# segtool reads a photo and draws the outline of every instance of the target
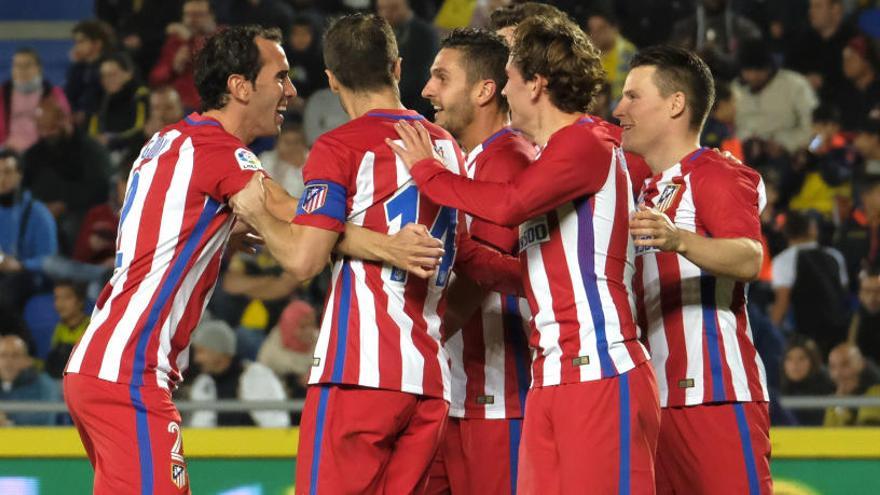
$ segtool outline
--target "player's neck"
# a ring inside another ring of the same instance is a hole
[[[252,128],[241,116],[237,115],[235,110],[228,106],[222,109],[216,109],[205,112],[201,115],[217,120],[225,131],[239,139],[243,144],[247,145],[253,141],[256,137],[251,130]]]
[[[380,91],[364,93],[364,92],[357,93],[346,91],[342,91],[339,93],[342,106],[351,119],[355,119],[360,117],[373,110],[380,109],[405,109],[401,102],[397,93],[393,89],[389,88]]]
[[[643,157],[654,174],[659,174],[678,164],[682,159],[700,147],[699,142],[699,135],[688,133],[689,134],[678,139],[674,138],[659,142],[650,147],[650,151],[646,152]]]
[[[499,131],[508,124],[507,112],[498,111],[493,107],[493,111],[476,111],[473,120],[464,130],[458,140],[461,148],[467,153],[471,151],[490,137]]]
[[[553,134],[559,130],[572,124],[585,116],[583,113],[572,113],[566,112],[548,103],[536,113],[536,123],[534,131],[530,135],[533,142],[541,147],[545,146]]]

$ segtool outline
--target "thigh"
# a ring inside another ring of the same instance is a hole
[[[416,406],[408,417],[403,417],[406,421],[401,432],[394,442],[392,453],[384,473],[383,489],[386,494],[421,493],[425,490],[431,463],[437,452],[447,423],[449,406],[445,400],[437,398],[416,397]]]
[[[757,495],[771,492],[769,465],[769,421],[765,403],[728,403],[664,409],[661,425],[661,440],[658,450],[658,458],[663,458],[664,472],[674,493],[713,494],[744,494]]]
[[[464,478],[458,482],[467,489],[457,493],[474,494],[513,494],[516,482],[520,441],[522,425],[522,419],[466,419],[461,421],[461,447]]]
[[[296,472],[296,493],[314,495],[320,493],[345,494],[360,494],[381,493],[381,484],[397,439],[415,409],[417,396],[400,392],[333,385],[314,385],[309,387],[302,416]]]
[[[572,493],[585,490],[590,493],[614,493],[651,494],[655,493],[654,470],[654,454],[659,426],[659,405],[650,365],[641,365],[618,377],[557,387],[560,394],[553,412],[555,436],[559,446],[561,488],[563,493]]]
[[[519,455],[517,482],[517,493],[521,495],[553,495],[561,493],[560,478],[559,454],[550,412],[557,387],[545,387],[530,389],[526,402]]]
[[[460,418],[449,418],[445,431],[442,437],[440,445],[431,465],[425,495],[446,495],[463,493],[460,488],[455,490],[453,483],[465,475],[457,473],[463,468],[459,427]]]

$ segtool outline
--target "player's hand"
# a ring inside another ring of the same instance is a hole
[[[431,236],[427,228],[420,224],[411,223],[406,225],[397,233],[389,237],[388,251],[389,255],[389,263],[396,267],[411,273],[420,278],[426,279],[433,275],[444,252],[442,241]]]
[[[265,201],[265,191],[262,182],[264,175],[261,173],[254,173],[249,181],[244,188],[237,193],[230,199],[230,203],[233,208],[233,212],[241,219],[252,226],[256,226],[259,222],[261,216],[266,214],[264,203]]]
[[[630,220],[630,233],[634,239],[635,246],[651,247],[666,251],[684,253],[684,244],[681,231],[665,214],[640,204],[639,209]]]
[[[413,124],[400,120],[395,125],[395,129],[403,142],[403,146],[396,144],[393,140],[386,138],[385,141],[395,154],[399,156],[409,170],[419,161],[432,158],[439,159],[435,152],[428,132],[422,124],[417,121]]]
[[[254,232],[250,226],[243,222],[237,222],[233,228],[228,243],[228,247],[234,252],[241,252],[249,254],[255,254],[258,246],[263,245],[264,241],[259,235]]]

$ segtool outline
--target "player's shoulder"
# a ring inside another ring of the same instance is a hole
[[[601,119],[589,116],[585,116],[572,124],[564,127],[555,132],[549,140],[542,155],[546,156],[551,149],[555,150],[554,153],[563,153],[577,155],[590,156],[594,158],[604,155],[611,156],[614,148],[619,146],[619,138],[615,135],[613,127]]]
[[[534,160],[536,153],[536,147],[518,132],[514,130],[510,129],[498,137],[497,142],[494,147],[498,153],[509,154],[526,157],[529,160]],[[488,148],[491,151],[493,147]]]
[[[703,148],[696,152],[690,167],[692,177],[697,178],[702,181],[744,181],[755,187],[760,183],[761,177],[759,173],[747,165],[723,154],[713,149]]]

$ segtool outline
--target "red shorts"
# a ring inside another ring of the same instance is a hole
[[[657,494],[713,494],[759,495],[772,493],[772,481],[770,471],[769,415],[767,404],[762,402],[712,404],[684,407],[663,408],[657,453]]]
[[[69,410],[95,472],[94,494],[126,495],[131,494],[176,495],[190,493],[180,427],[181,418],[173,404],[168,390],[157,387],[134,387],[79,374],[67,374],[63,381],[64,394]]]
[[[530,389],[526,403],[517,490],[520,495],[571,493],[618,494],[654,494],[654,459],[660,420],[659,399],[653,370],[650,363],[643,363],[625,374],[601,380]]]
[[[414,395],[405,392],[336,385],[313,385],[308,388],[300,429],[300,437],[296,467],[296,494],[368,494],[379,493],[400,494],[421,493],[425,488],[432,459],[436,454],[447,421],[448,403],[442,399]]]
[[[431,495],[451,494],[456,495],[505,494],[515,493],[519,448],[522,424],[522,419],[470,419],[450,418],[442,443],[432,466],[426,494]]]

